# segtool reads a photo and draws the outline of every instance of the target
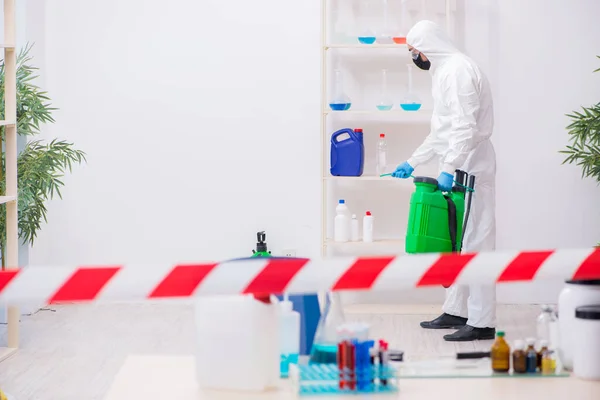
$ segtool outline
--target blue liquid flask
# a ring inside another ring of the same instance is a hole
[[[334,70],[334,80],[333,95],[329,102],[330,108],[334,111],[344,111],[350,109],[351,105],[351,101],[349,97],[344,93],[343,88],[343,78],[341,70]]]
[[[408,111],[418,111],[421,107],[421,101],[419,97],[413,91],[413,81],[412,77],[413,65],[407,63],[408,75],[408,79],[407,92],[402,100],[400,105],[403,110]]]
[[[387,69],[381,69],[381,92],[380,99],[377,105],[377,109],[381,111],[388,111],[392,109],[393,105],[393,101],[389,98],[388,92]]]
[[[345,322],[345,317],[341,305],[339,294],[328,292],[326,295],[324,310],[318,325],[309,361],[312,364],[335,364],[337,360],[338,339],[337,328]]]
[[[360,32],[358,38],[359,43],[364,44],[373,44],[376,40],[376,36],[375,32],[370,25],[373,17],[371,7],[371,0],[364,0],[361,2],[360,25]]]

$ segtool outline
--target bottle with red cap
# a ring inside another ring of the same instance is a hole
[[[379,139],[377,144],[376,163],[376,172],[377,176],[386,173],[387,161],[387,144],[385,138],[385,134],[380,132]]]
[[[366,242],[373,242],[373,217],[370,211],[366,211],[366,213],[364,217],[363,218],[363,241]]]

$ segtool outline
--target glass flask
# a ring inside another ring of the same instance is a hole
[[[550,349],[555,349],[557,345],[557,334],[556,336],[557,328],[557,320],[555,308],[551,306],[545,304],[541,306],[541,312],[537,318],[537,338],[540,340],[544,340],[548,342]]]
[[[391,110],[393,106],[393,102],[390,98],[388,94],[387,69],[381,69],[381,90],[380,99],[377,105],[377,109],[381,111],[387,111]]]
[[[408,20],[409,16],[407,5],[408,0],[401,0],[400,21],[400,26],[397,32],[394,34],[392,39],[394,43],[399,44],[406,44],[406,35],[408,31],[409,24]]]
[[[421,107],[421,102],[419,98],[413,90],[413,77],[412,73],[413,69],[413,64],[407,64],[408,73],[408,77],[407,92],[404,97],[400,104],[401,108],[406,111],[418,111]]]
[[[393,43],[392,35],[390,27],[389,18],[388,20],[389,13],[388,4],[388,0],[382,0],[382,15],[383,19],[381,28],[378,32],[376,41],[380,44],[389,44]]]
[[[334,80],[333,95],[330,100],[329,104],[331,109],[334,111],[344,111],[350,109],[351,105],[351,101],[349,97],[344,93],[343,88],[343,76],[341,70],[337,69],[334,72]]]
[[[336,363],[337,359],[338,335],[337,328],[346,322],[343,312],[339,294],[326,293],[325,306],[317,327],[309,361],[309,363],[313,363],[332,364]]]
[[[358,37],[358,41],[362,44],[373,44],[376,40],[376,35],[374,30],[372,26],[371,4],[371,0],[362,0],[360,10],[361,8],[360,17],[360,31]]]

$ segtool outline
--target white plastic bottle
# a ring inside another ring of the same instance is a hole
[[[385,134],[381,133],[377,144],[376,161],[376,172],[378,176],[386,172],[387,160],[387,144],[385,138]]]
[[[293,304],[285,296],[283,301],[280,302],[279,330],[280,356],[280,373],[282,377],[287,377],[289,373],[289,365],[298,363],[300,347],[300,314],[293,310]]]
[[[359,222],[356,215],[352,213],[351,226],[351,241],[355,242],[360,240],[359,239]]]
[[[373,216],[372,216],[370,211],[366,211],[366,213],[364,217],[363,218],[363,241],[366,242],[373,242]]]
[[[334,242],[348,242],[350,239],[350,219],[349,212],[348,208],[345,203],[346,200],[340,199],[337,207],[336,208],[336,216],[334,220]]]

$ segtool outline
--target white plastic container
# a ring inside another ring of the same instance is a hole
[[[348,242],[350,239],[350,219],[349,210],[344,201],[346,200],[340,199],[337,207],[336,208],[336,216],[334,220],[334,242]]]
[[[355,242],[360,240],[359,239],[359,222],[356,215],[354,214],[353,213],[351,220],[351,241]]]
[[[558,302],[558,311],[559,341],[558,352],[560,360],[564,368],[572,371],[573,365],[573,361],[574,333],[573,326],[575,322],[575,309],[581,306],[593,304],[600,304],[600,280],[588,280],[586,281],[567,281],[564,289],[561,291]]]
[[[373,216],[372,216],[370,211],[366,211],[366,213],[364,217],[363,218],[363,241],[366,242],[373,242]]]
[[[258,301],[251,295],[243,296],[232,296],[200,297],[195,302],[195,314],[197,345],[196,370],[198,383],[201,388],[226,390],[263,391],[276,386],[280,375],[279,371],[280,351],[278,329],[280,311],[277,304],[268,304]]]
[[[573,374],[579,378],[589,380],[600,380],[600,303],[594,305],[584,306],[576,308],[575,317],[575,322],[572,328],[574,341],[573,352]]]
[[[300,348],[300,314],[293,310],[293,303],[287,299],[279,303],[280,307],[279,324],[279,337],[280,369],[280,373],[282,377],[288,376],[289,370],[289,365],[298,363]]]

